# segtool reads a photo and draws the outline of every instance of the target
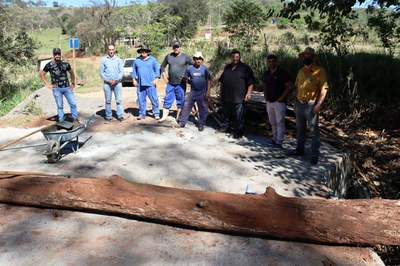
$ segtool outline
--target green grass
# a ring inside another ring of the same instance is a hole
[[[22,89],[18,89],[12,97],[8,99],[1,101],[0,102],[0,117],[6,114],[11,111],[14,107],[25,99],[31,92],[31,91],[24,90]]]
[[[63,52],[68,51],[70,50],[69,45],[69,38],[71,38],[67,35],[61,35],[61,29],[57,28],[53,29],[48,29],[40,31],[34,32],[29,33],[29,34],[38,44],[38,48],[36,51],[36,55],[39,57],[46,55],[51,55],[52,53],[52,49],[56,47],[60,47],[61,48]]]

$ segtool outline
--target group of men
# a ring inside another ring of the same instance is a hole
[[[138,120],[146,119],[146,97],[150,98],[154,118],[160,122],[166,121],[173,102],[176,101],[177,109],[177,121],[180,127],[185,127],[195,102],[199,112],[198,130],[203,132],[208,112],[208,101],[210,97],[211,81],[211,75],[209,70],[203,63],[204,58],[201,52],[196,52],[192,58],[182,52],[182,44],[176,40],[172,45],[173,51],[167,55],[160,66],[155,58],[151,54],[151,48],[142,45],[137,51],[140,55],[134,60],[132,75],[132,83],[137,89],[137,101],[139,108]],[[279,66],[275,55],[268,55],[267,60],[268,68],[265,72],[263,78],[267,113],[272,130],[273,145],[282,149],[285,133],[285,117],[288,96],[296,89],[296,99],[294,107],[296,118],[296,132],[297,143],[296,148],[287,155],[304,155],[307,121],[310,125],[312,137],[311,148],[311,164],[318,164],[320,140],[318,124],[318,115],[321,110],[328,88],[327,77],[324,69],[315,64],[317,57],[314,49],[307,47],[299,56],[304,66],[298,71],[294,85],[288,72]],[[250,100],[255,80],[251,67],[241,61],[241,55],[239,51],[231,51],[231,63],[226,65],[219,79],[221,86],[220,94],[222,103],[221,126],[218,132],[228,132],[231,120],[233,123],[233,138],[243,138],[245,123],[245,104]],[[75,76],[70,64],[61,60],[61,51],[58,47],[53,52],[54,60],[48,63],[41,72],[40,77],[47,87],[52,89],[57,106],[58,120],[64,122],[65,116],[63,109],[63,94],[70,106],[73,121],[79,123],[77,110],[73,92],[75,85]],[[122,103],[122,88],[123,66],[122,60],[116,55],[114,45],[109,45],[107,54],[102,60],[100,66],[100,74],[104,82],[103,86],[105,97],[105,123],[112,122],[112,111],[111,106],[112,96],[114,92],[116,104],[116,114],[119,121],[124,122]],[[157,79],[163,77],[167,83],[166,92],[164,101],[162,117],[160,117],[159,102],[157,92]],[[46,81],[45,76],[48,71],[51,75],[51,84]],[[187,83],[191,84],[191,91],[185,96]],[[68,82],[67,71],[71,74],[72,84]],[[164,71],[168,65],[168,74]]]

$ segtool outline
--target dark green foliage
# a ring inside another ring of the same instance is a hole
[[[332,102],[339,101],[343,103],[347,103],[349,107],[357,100],[367,101],[374,99],[373,101],[395,103],[400,101],[400,80],[396,74],[400,67],[400,60],[384,54],[370,54],[364,53],[350,54],[346,56],[338,56],[333,53],[318,51],[319,58],[317,63],[327,71],[330,88],[327,100]],[[251,66],[258,82],[256,88],[257,90],[261,90],[262,76],[267,67],[266,62],[267,53],[263,51],[241,51],[242,60]],[[298,71],[302,66],[301,62],[298,58],[288,54],[283,48],[279,50],[271,52],[277,55],[279,64],[289,72],[294,81]],[[218,45],[215,57],[210,63],[210,68],[213,73],[219,73],[227,63],[230,63],[230,54],[231,50],[225,48],[225,45],[222,43]]]
[[[196,32],[199,22],[206,21],[209,11],[206,0],[159,0],[160,3],[164,4],[165,8],[165,14],[172,16],[177,16],[183,19],[176,25],[175,34],[175,38],[180,40],[183,39],[187,39],[193,37]]]
[[[400,16],[400,12],[397,12],[385,10],[377,10],[374,8],[368,8],[368,13],[372,15],[368,19],[368,24],[371,28],[375,29],[379,37],[384,48],[388,49],[388,53],[393,56],[395,47],[399,42],[400,40],[400,24],[399,20]]]
[[[60,15],[62,16],[58,18],[59,24],[61,28],[61,32],[62,34],[66,34],[68,32],[68,28],[67,24],[68,25],[70,20],[73,19],[71,15],[66,13],[62,15]]]
[[[363,35],[367,29],[355,30],[353,23],[358,17],[359,13],[355,11],[352,7],[356,4],[355,0],[348,1],[336,0],[331,1],[319,0],[296,0],[288,2],[284,0],[280,0],[284,3],[284,8],[280,11],[280,16],[293,20],[298,19],[304,14],[304,19],[307,24],[309,29],[320,32],[321,46],[333,48],[338,55],[345,55],[349,52],[348,47],[350,38],[359,35]],[[383,0],[368,1],[362,0],[358,3],[367,3],[371,12],[376,9],[376,5],[380,6],[381,10],[377,12],[369,19],[369,26],[377,29],[379,35],[384,47],[389,49],[389,54],[393,54],[393,44],[398,42],[400,30],[400,26],[398,22],[400,5],[398,0],[389,1]],[[395,12],[388,12],[387,10],[391,5],[395,5]]]
[[[266,12],[264,12],[261,6],[251,1],[242,0],[240,1],[236,1],[231,4],[228,11],[226,12],[224,20],[226,24],[225,29],[231,33],[230,37],[229,37],[233,44],[239,47],[243,47],[244,49],[249,50],[257,43],[262,28],[264,27],[269,16]]]
[[[361,91],[359,91],[365,95],[362,96],[376,97],[382,100],[387,101],[398,102],[400,99],[400,80],[398,77],[397,73],[400,68],[400,60],[392,57],[388,55],[376,54],[359,53],[357,54],[346,56],[346,63],[354,70],[354,80],[359,82]]]
[[[36,45],[32,38],[29,37],[23,29],[12,29],[15,31],[5,31],[4,26],[7,22],[5,19],[8,13],[8,7],[4,6],[5,7],[0,6],[0,101],[13,96],[14,91],[15,73],[18,73],[19,69],[32,63],[34,59],[34,53]]]

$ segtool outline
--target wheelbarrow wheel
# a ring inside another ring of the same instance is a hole
[[[46,151],[47,155],[47,159],[49,163],[55,163],[59,160],[61,156],[59,151],[60,147],[60,145],[58,141],[56,140],[50,140],[50,141],[47,145]]]

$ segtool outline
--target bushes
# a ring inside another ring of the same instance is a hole
[[[397,103],[400,99],[400,80],[397,76],[397,72],[400,68],[400,59],[380,54],[355,53],[340,57],[328,52],[324,53],[319,51],[319,57],[318,64],[326,69],[328,76],[330,86],[330,90],[327,101],[332,103],[345,102],[349,105],[356,100],[356,98],[366,101],[371,100],[375,102],[390,103]],[[262,77],[263,73],[267,68],[266,61],[267,53],[264,51],[241,51],[243,61],[252,67],[257,81],[255,90],[262,90]],[[278,58],[278,63],[290,73],[292,79],[295,79],[297,71],[303,66],[297,56],[297,52],[292,50],[290,55],[287,50],[279,48],[278,50],[269,52],[276,54]],[[220,43],[216,50],[215,56],[211,62],[210,68],[213,74],[220,73],[225,65],[230,62],[230,50],[225,48],[224,44]]]
[[[3,85],[0,89],[0,93],[2,97],[0,99],[0,117],[6,114],[13,109],[16,105],[22,101],[31,93],[39,88],[41,83],[38,77],[32,77],[22,82],[15,84]],[[37,73],[35,70],[33,73]]]
[[[354,80],[359,82],[361,91],[367,95],[378,98],[378,99],[395,103],[400,99],[400,80],[398,77],[398,71],[400,68],[400,59],[393,58],[387,55],[359,53],[347,56],[346,60],[348,64],[354,71]]]

